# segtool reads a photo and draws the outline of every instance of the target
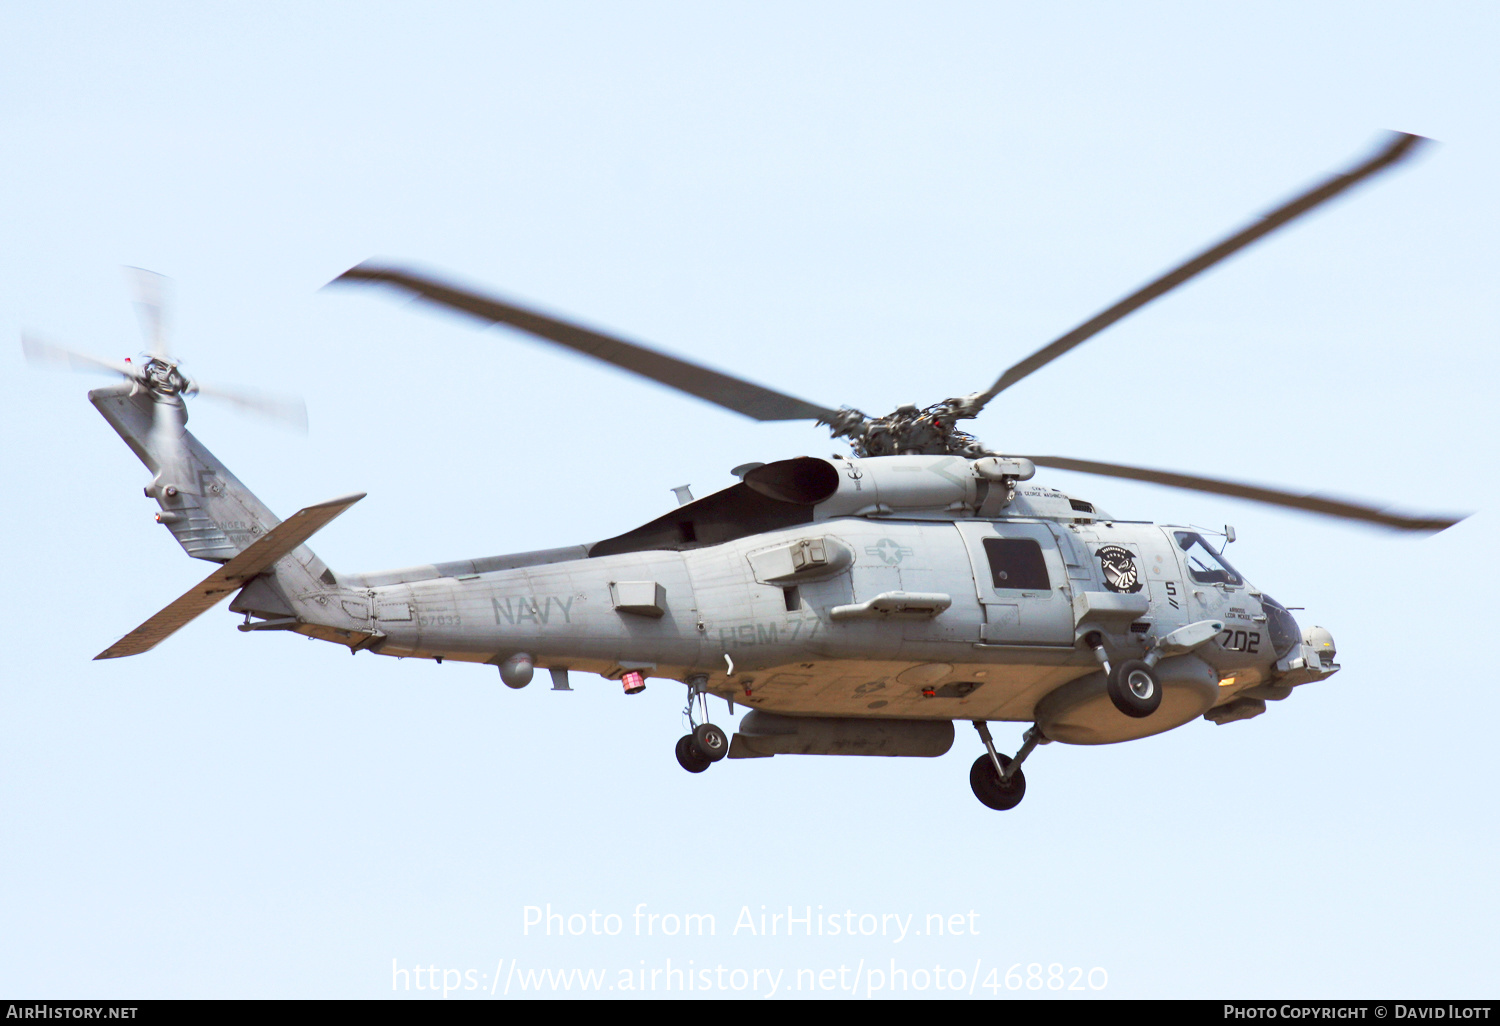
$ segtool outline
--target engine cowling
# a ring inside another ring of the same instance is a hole
[[[816,506],[818,519],[840,516],[871,516],[901,513],[927,513],[974,514],[988,504],[997,509],[1008,503],[1014,482],[1031,478],[1036,468],[1028,460],[993,457],[971,460],[955,456],[890,456],[868,459],[846,458],[833,460],[802,457],[764,465],[746,473],[743,481],[756,492],[781,501]]]

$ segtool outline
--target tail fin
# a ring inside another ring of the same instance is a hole
[[[146,491],[161,506],[157,517],[190,556],[221,564],[231,564],[283,523],[186,429],[167,453],[153,406],[160,400],[132,382],[90,391],[89,399],[155,477]],[[342,589],[336,575],[303,543],[309,532],[282,549],[271,563],[240,576],[234,587],[245,584],[230,609],[258,615],[281,627],[348,644],[371,640],[368,633],[356,635],[347,629],[317,629],[368,627],[339,612]],[[215,573],[202,586],[227,584]],[[140,629],[144,629],[176,607],[176,602]],[[176,430],[185,422],[185,416],[171,422]],[[276,533],[283,541],[291,537],[285,531]]]
[[[218,563],[228,562],[281,521],[189,432],[182,431],[180,467],[174,465],[168,454],[159,451],[161,436],[153,437],[153,408],[156,401],[149,392],[128,383],[90,391],[90,401],[156,477],[146,491],[162,507],[157,520],[166,526],[190,556]],[[299,547],[295,554],[309,576],[330,587],[337,583],[328,567],[309,550]]]

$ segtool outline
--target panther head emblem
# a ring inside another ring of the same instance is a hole
[[[1142,584],[1137,566],[1133,554],[1125,548],[1114,545],[1107,545],[1099,548],[1096,553],[1100,561],[1105,581],[1106,587],[1115,592],[1134,593],[1141,590]]]

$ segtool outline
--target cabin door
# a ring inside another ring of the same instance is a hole
[[[970,561],[975,587],[984,615],[980,628],[981,643],[1038,646],[1071,646],[1075,643],[1073,610],[1067,568],[1050,527],[1043,523],[976,522],[955,524],[963,538]]]

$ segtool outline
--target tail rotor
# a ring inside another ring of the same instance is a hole
[[[180,361],[171,356],[167,344],[167,315],[170,278],[141,268],[125,268],[147,348],[138,364],[129,359],[117,362],[84,354],[25,333],[21,343],[26,358],[34,364],[60,365],[77,372],[116,374],[131,382],[137,394],[148,393],[153,401],[149,443],[153,459],[158,465],[155,484],[160,488],[189,484],[184,439],[187,414],[184,398],[200,395],[233,404],[239,410],[273,419],[306,433],[307,417],[305,402],[297,398],[276,397],[252,392],[201,385],[181,372]]]

